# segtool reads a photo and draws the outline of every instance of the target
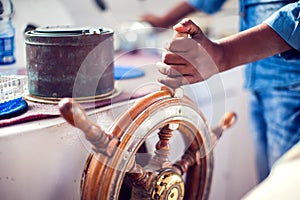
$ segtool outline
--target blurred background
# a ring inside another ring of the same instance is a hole
[[[82,27],[88,26],[99,27],[105,27],[113,29],[117,33],[124,30],[124,25],[132,23],[138,20],[144,13],[152,13],[157,15],[161,15],[181,0],[164,0],[163,3],[158,0],[132,0],[118,1],[116,0],[102,1],[104,7],[100,7],[95,0],[88,0],[83,2],[78,0],[13,0],[15,11],[13,18],[13,23],[16,29],[16,54],[18,66],[24,67],[25,63],[25,55],[24,50],[25,46],[23,34],[26,27],[29,24],[40,26],[51,26],[66,25]],[[229,0],[224,6],[222,11],[211,16],[199,12],[192,15],[190,17],[195,20],[200,27],[211,37],[218,38],[229,35],[238,31],[237,1],[233,0]]]

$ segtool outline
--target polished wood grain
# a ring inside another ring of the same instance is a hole
[[[208,199],[212,179],[213,169],[213,148],[216,141],[224,130],[230,127],[234,122],[236,117],[233,113],[225,116],[217,127],[210,129],[203,115],[197,106],[187,97],[176,97],[174,90],[163,87],[161,90],[148,95],[138,100],[123,114],[116,119],[106,133],[96,124],[90,121],[82,108],[77,103],[70,99],[65,99],[59,104],[62,115],[69,123],[83,131],[86,137],[91,143],[95,151],[89,158],[83,172],[83,177],[81,187],[82,199],[89,200],[113,200],[118,199],[122,200],[153,199],[168,199],[168,191],[164,192],[162,196],[158,195],[155,190],[159,187],[158,178],[164,177],[164,173],[171,171],[171,175],[185,176],[184,199],[193,200],[203,200]],[[141,165],[136,159],[147,139],[152,133],[157,133],[158,141],[155,146],[155,150],[149,160],[145,165]],[[179,160],[173,161],[169,160],[169,155],[172,148],[170,141],[174,134],[181,134],[185,145],[183,154]],[[190,113],[194,115],[191,119]],[[184,194],[181,190],[179,194]]]
[[[96,124],[90,120],[89,119],[87,115],[84,111],[82,107],[72,99],[70,98],[65,98],[59,102],[59,107],[61,115],[71,124],[76,127],[82,130],[85,135],[86,139],[93,145],[93,149],[95,152],[102,153],[109,156],[112,156],[119,142],[119,140],[118,139],[107,134]]]

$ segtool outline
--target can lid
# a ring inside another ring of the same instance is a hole
[[[111,31],[107,30],[106,30],[102,28],[81,27],[62,26],[48,26],[44,27],[41,27],[37,28],[33,31],[31,31],[31,34],[43,36],[67,36],[84,35],[97,34],[101,34],[106,33]]]
[[[110,29],[85,27],[77,27],[79,28],[68,26],[48,26],[44,27],[39,27],[33,30],[25,32],[25,43],[32,45],[45,45],[58,46],[56,45],[63,46],[86,46],[95,45],[109,38],[113,39],[112,38],[114,32]]]

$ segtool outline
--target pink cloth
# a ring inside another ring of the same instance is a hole
[[[58,117],[60,114],[59,110],[58,105],[54,104],[46,104],[27,101],[28,105],[28,110],[24,113],[16,117],[11,118],[2,120],[0,120],[0,127],[2,127],[16,124],[30,121],[37,120],[54,117]],[[121,92],[118,96],[114,97],[111,99],[107,99],[89,103],[81,103],[81,105],[85,110],[106,106],[115,103],[133,99],[141,97],[149,93],[149,90],[148,92],[135,94],[133,96],[131,93]]]

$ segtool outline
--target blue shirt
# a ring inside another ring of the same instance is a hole
[[[277,12],[275,12],[272,16],[268,18],[265,22],[266,23],[275,31],[291,46],[296,50],[300,52],[300,2],[299,0],[298,2],[290,4],[282,8]]]
[[[272,87],[277,87],[290,85],[300,83],[300,51],[299,47],[300,33],[300,27],[299,23],[300,17],[300,6],[299,8],[300,1],[290,0],[240,0],[240,26],[242,31],[261,23],[266,23],[282,37],[287,43],[291,45],[294,49],[259,61],[248,64],[245,69],[245,87],[253,90],[264,89]],[[219,11],[226,0],[188,0],[191,5],[201,11],[211,14]]]

